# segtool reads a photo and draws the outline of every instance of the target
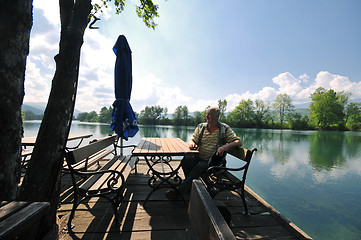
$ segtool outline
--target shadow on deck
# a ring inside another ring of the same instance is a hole
[[[147,184],[149,177],[146,173],[148,168],[143,160],[138,163],[138,174],[133,173],[127,178],[126,187],[125,198],[121,204],[119,213],[121,223],[120,227],[114,223],[113,211],[110,203],[103,199],[98,199],[94,198],[79,205],[72,222],[75,226],[72,233],[62,230],[59,239],[126,239],[137,240],[154,239],[158,240],[169,239],[176,240],[185,238],[185,231],[189,226],[189,222],[187,213],[189,196],[185,196],[187,205],[182,200],[170,201],[164,195],[166,189],[162,189],[154,193],[151,197],[146,209],[143,208],[143,201],[151,189]],[[246,196],[247,203],[252,216],[246,217],[241,214],[244,211],[241,199],[236,195],[230,192],[220,193],[217,197],[218,200],[222,200],[232,213],[231,229],[237,239],[301,239],[308,236],[291,223],[265,202],[250,190]],[[61,203],[58,212],[59,222],[61,229],[66,225],[72,206],[72,202],[73,198],[72,194],[70,176],[65,174],[62,179],[62,186]]]

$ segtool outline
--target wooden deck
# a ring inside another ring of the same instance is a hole
[[[158,240],[169,239],[176,240],[185,238],[185,231],[189,226],[187,211],[187,205],[180,200],[174,201],[168,200],[164,195],[166,189],[162,189],[153,194],[147,204],[147,208],[143,209],[142,202],[146,197],[150,190],[150,188],[147,183],[149,177],[146,173],[148,169],[143,159],[138,164],[138,174],[132,173],[127,180],[125,198],[121,205],[119,212],[122,223],[120,227],[112,223],[114,219],[111,205],[104,199],[93,199],[83,202],[78,208],[72,223],[75,225],[71,234],[63,230],[60,235],[60,239],[125,239],[138,240],[154,239]],[[232,212],[232,216],[231,229],[236,237],[236,239],[310,239],[308,235],[304,233],[280,214],[256,194],[247,188],[248,192],[246,196],[249,208],[253,216],[247,217],[242,215],[243,208],[241,200],[238,196],[231,193],[222,193],[217,196],[217,199],[222,200]],[[62,185],[61,204],[58,212],[59,222],[61,229],[65,226],[72,206],[72,199],[70,178],[69,174],[62,177]],[[189,196],[184,196],[188,200]]]

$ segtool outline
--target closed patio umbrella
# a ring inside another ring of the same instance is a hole
[[[112,130],[120,137],[123,139],[128,140],[128,137],[133,137],[137,133],[139,129],[137,123],[137,116],[134,112],[130,104],[130,100],[132,87],[132,67],[131,50],[126,39],[125,35],[120,35],[117,40],[113,48],[113,50],[116,56],[115,71],[115,95],[116,99],[113,104],[112,120],[111,125]]]

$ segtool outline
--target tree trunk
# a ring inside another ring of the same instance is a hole
[[[91,0],[60,0],[61,28],[61,34],[59,54],[55,56],[56,64],[56,71],[52,83],[51,91],[48,102],[39,131],[31,159],[22,185],[20,191],[19,199],[30,201],[49,201],[51,205],[50,221],[55,222],[59,195],[60,178],[63,162],[63,155],[72,119],[75,101],[78,79],[80,52],[83,41],[83,35],[88,23],[88,18],[92,7]]]
[[[20,170],[22,128],[21,107],[24,95],[24,82],[26,59],[29,52],[29,42],[30,32],[32,25],[32,0],[3,0],[0,9],[0,87],[0,161],[0,200],[14,200],[17,193]]]

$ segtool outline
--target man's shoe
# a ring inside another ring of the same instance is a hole
[[[167,191],[166,190],[165,195],[166,197],[171,200],[176,200],[178,198],[178,194],[176,190],[172,189],[171,189]]]

